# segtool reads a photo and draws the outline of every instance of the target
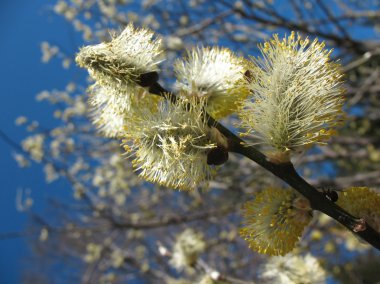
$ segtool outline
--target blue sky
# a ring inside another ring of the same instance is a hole
[[[0,129],[18,142],[25,138],[26,132],[21,128],[15,126],[14,119],[20,115],[24,115],[32,120],[37,120],[47,127],[55,124],[51,114],[52,109],[47,103],[37,103],[34,96],[42,90],[61,89],[65,86],[72,74],[73,70],[63,71],[58,60],[50,64],[41,64],[40,42],[49,41],[56,44],[69,42],[70,32],[69,24],[59,17],[54,16],[47,8],[47,2],[42,0],[26,1],[1,0],[0,5],[0,29],[1,35],[0,54],[1,58],[0,79],[1,84]],[[13,149],[0,139],[1,186],[0,191],[0,235],[9,232],[22,232],[26,221],[26,215],[16,211],[15,201],[17,189],[31,188],[34,201],[34,209],[41,212],[44,208],[47,194],[51,195],[66,196],[71,192],[64,189],[65,185],[59,182],[48,185],[44,182],[44,176],[40,166],[35,165],[28,169],[19,169],[12,157]],[[21,282],[20,275],[24,265],[22,259],[28,252],[26,241],[23,237],[0,240],[0,283],[11,284]]]

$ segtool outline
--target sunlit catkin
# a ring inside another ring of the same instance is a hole
[[[176,88],[181,91],[182,95],[201,98],[206,98],[207,106],[206,108],[209,113],[216,118],[220,118],[230,114],[235,111],[237,107],[237,103],[245,99],[249,93],[247,81],[244,74],[247,69],[247,62],[241,57],[235,56],[229,49],[225,48],[211,47],[212,48],[203,47],[201,48],[195,48],[189,51],[184,59],[177,60],[174,66],[175,75],[177,79],[176,84]]]
[[[119,36],[115,37],[109,42],[81,48],[76,57],[78,65],[88,70],[95,83],[89,90],[90,117],[102,134],[108,137],[114,137],[118,138],[133,114],[135,108],[145,107],[154,108],[157,102],[157,97],[153,96],[146,96],[147,90],[141,86],[147,84],[141,80],[153,72],[158,70],[158,64],[161,60],[161,39],[154,37],[154,33],[146,29],[135,29],[131,23],[123,30]]]
[[[268,188],[255,195],[254,201],[248,201],[244,206],[244,225],[240,232],[242,236],[248,243],[250,248],[257,252],[272,255],[284,255],[292,250],[300,238],[304,229],[308,224],[312,218],[311,209],[308,201],[292,190],[288,190],[280,188]]]
[[[80,50],[76,57],[76,61],[80,67],[87,68],[91,76],[99,84],[103,86],[109,86],[117,90],[135,87],[139,82],[141,75],[158,70],[158,64],[161,60],[161,39],[154,37],[154,33],[147,29],[140,29],[134,28],[130,23],[122,32],[119,36],[113,38],[110,42],[84,47]]]
[[[172,104],[168,101],[161,102],[156,112],[149,111],[148,109],[141,109],[141,113],[133,117],[131,127],[127,127],[124,132],[125,141],[124,146],[127,152],[134,154],[135,158],[133,162],[134,167],[139,171],[140,176],[149,181],[173,188],[188,190],[196,188],[200,184],[208,181],[211,177],[213,168],[207,164],[207,154],[209,150],[217,146],[210,139],[210,129],[203,114],[203,105],[194,101],[194,99],[189,100],[185,99],[178,99],[176,103]]]
[[[252,96],[242,106],[239,112],[241,119],[241,125],[248,130],[245,134],[252,135],[269,148],[269,153],[282,163],[288,161],[290,152],[302,150],[316,143],[323,143],[335,132],[335,128],[341,121],[343,100],[342,75],[338,64],[330,59],[331,51],[325,49],[325,45],[315,40],[303,39],[294,33],[280,40],[276,34],[273,39],[260,46],[262,57],[252,59],[253,66],[251,72],[253,74],[250,86]]]
[[[151,95],[143,88],[136,88],[131,92],[127,90],[122,94],[110,87],[106,87],[95,84],[88,90],[89,96],[89,101],[88,99],[91,120],[95,124],[102,135],[113,138],[121,138],[125,128],[129,126],[133,116],[141,112],[140,108],[147,108],[151,111],[156,110],[158,101],[162,98]]]

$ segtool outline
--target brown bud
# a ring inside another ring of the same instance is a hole
[[[138,79],[138,84],[143,87],[149,87],[151,86],[158,81],[159,77],[157,72],[150,72],[142,74],[141,74]]]
[[[228,151],[227,151],[221,147],[217,147],[210,150],[207,155],[207,164],[210,165],[221,165],[227,161],[229,156]]]

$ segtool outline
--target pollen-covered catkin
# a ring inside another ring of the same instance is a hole
[[[331,51],[325,49],[325,45],[315,40],[304,39],[294,33],[280,40],[276,34],[273,39],[260,46],[262,57],[252,59],[253,67],[250,73],[254,74],[250,84],[252,96],[243,103],[239,111],[241,122],[238,126],[246,129],[245,135],[251,135],[268,148],[269,155],[273,155],[280,162],[288,162],[290,152],[305,149],[316,143],[322,143],[335,133],[335,129],[341,122],[343,115],[342,111],[343,101],[342,76],[339,65],[330,59]]]
[[[97,83],[103,86],[108,86],[118,90],[123,90],[134,87],[139,83],[139,77],[144,74],[158,70],[158,64],[162,61],[161,38],[154,38],[154,33],[147,29],[140,29],[136,28],[130,23],[118,36],[113,38],[110,42],[102,43],[95,45],[82,47],[76,57],[76,61],[80,67],[87,68],[91,76]]]
[[[213,167],[207,164],[207,154],[209,150],[215,148],[216,144],[211,140],[210,129],[203,113],[204,103],[200,103],[193,99],[187,99],[182,97],[178,99],[176,103],[172,104],[167,100],[160,103],[156,112],[153,112],[147,109],[141,109],[141,113],[133,117],[131,123],[134,127],[129,127],[124,130],[124,146],[125,150],[135,156],[133,163],[134,167],[139,171],[139,175],[149,181],[173,188],[187,190],[193,189],[203,183],[207,183],[210,179],[214,170]]]
[[[249,92],[247,81],[244,74],[247,69],[247,64],[246,60],[233,54],[233,52],[226,48],[210,47],[204,47],[200,48],[194,48],[188,52],[184,59],[179,59],[175,62],[174,69],[177,80],[175,84],[176,89],[181,91],[181,95],[189,97],[206,98],[206,109],[213,117],[220,118],[230,114],[236,110],[239,103],[246,98]]]
[[[292,250],[300,238],[304,229],[309,223],[312,217],[311,210],[308,200],[298,194],[293,190],[289,190],[281,188],[266,188],[255,196],[254,200],[245,203],[243,213],[244,221],[244,225],[240,232],[251,248],[257,252],[272,255],[284,255]]]

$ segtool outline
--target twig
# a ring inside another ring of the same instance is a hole
[[[350,214],[323,196],[318,190],[303,179],[296,171],[292,163],[280,164],[276,164],[272,162],[262,153],[252,146],[248,146],[241,138],[237,136],[223,125],[215,120],[206,113],[209,125],[217,128],[229,141],[229,151],[240,154],[250,159],[284,181],[308,199],[313,209],[320,211],[331,217],[343,225],[352,232],[360,237],[379,250],[380,250],[380,233],[376,231],[366,223],[364,219],[355,217]],[[168,98],[173,102],[178,98],[172,93],[166,90],[156,81],[149,89],[150,93]]]

